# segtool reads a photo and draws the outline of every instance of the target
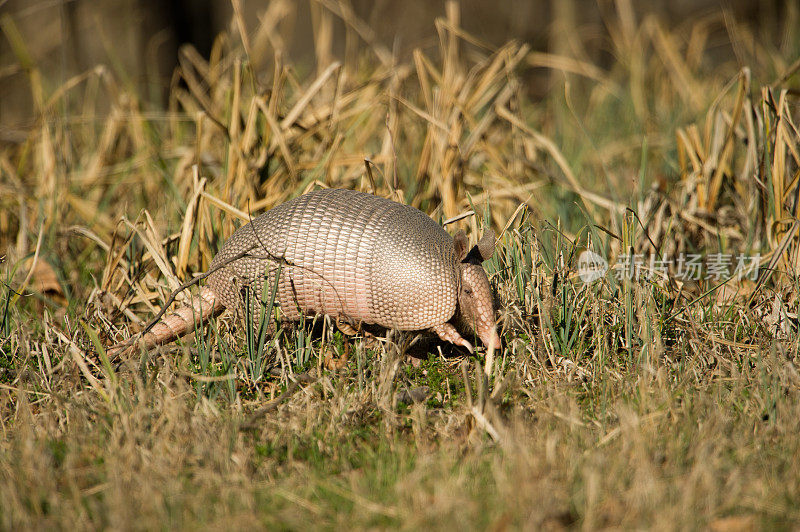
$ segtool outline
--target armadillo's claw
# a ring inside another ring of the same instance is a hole
[[[474,349],[470,342],[467,341],[462,338],[460,341],[456,342],[455,343],[462,346],[468,350],[470,354],[474,354]]]
[[[466,348],[471,354],[474,353],[473,346],[461,336],[452,324],[446,322],[432,328],[435,333],[443,340]]]

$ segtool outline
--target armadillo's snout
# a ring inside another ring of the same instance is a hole
[[[491,288],[485,272],[479,264],[465,264],[462,271],[462,281],[463,285],[459,299],[459,309],[463,320],[467,326],[472,328],[474,332],[488,349],[501,347],[501,341],[497,329],[493,299]]]
[[[501,339],[497,331],[496,326],[491,326],[486,330],[479,333],[482,343],[486,346],[487,350],[495,349],[499,349],[501,346]]]

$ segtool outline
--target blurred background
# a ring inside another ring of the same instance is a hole
[[[476,204],[498,229],[515,219],[523,203],[535,219],[552,221],[580,240],[589,220],[621,235],[629,209],[660,224],[673,250],[776,248],[795,213],[797,140],[795,127],[800,78],[800,4],[793,0],[744,1],[526,0],[497,1],[235,0],[206,1],[180,0],[0,0],[0,247],[12,242],[19,257],[30,252],[34,234],[47,233],[54,245],[72,246],[59,227],[91,231],[109,247],[121,216],[134,219],[146,212],[170,252],[182,227],[178,273],[203,270],[221,240],[234,229],[233,216],[244,219],[316,186],[357,188],[395,197],[436,216],[453,217]],[[606,254],[619,253],[620,238],[611,238]],[[201,196],[203,208],[191,207]]]
[[[273,26],[268,46],[284,55],[287,62],[323,69],[330,60],[353,53],[366,42],[389,51],[399,62],[407,60],[414,48],[436,48],[439,39],[434,21],[445,16],[445,0],[353,0],[345,3],[332,0],[243,0],[236,2],[221,0],[0,0],[0,16],[4,35],[0,35],[0,143],[23,139],[33,120],[33,100],[25,70],[36,64],[49,84],[56,86],[99,64],[107,65],[117,76],[153,105],[164,105],[181,46],[189,44],[207,59],[216,36],[230,28],[235,4],[251,33],[264,26]],[[752,40],[778,47],[788,38],[786,17],[797,16],[790,3],[779,0],[666,0],[613,2],[609,0],[511,0],[496,2],[465,0],[460,3],[461,28],[487,45],[498,47],[512,39],[528,43],[534,51],[581,57],[588,63],[604,68],[616,61],[609,40],[609,21],[640,24],[648,18],[656,18],[667,27],[676,27],[689,35],[698,21],[710,22],[709,46],[705,54],[720,62],[734,59],[741,65],[749,64],[758,46]],[[524,73],[525,89],[532,98],[542,98],[552,86],[550,71],[533,68]],[[251,55],[256,70],[268,75],[272,70],[273,50]],[[344,20],[358,20],[360,40],[348,37]],[[750,26],[748,36],[729,35],[733,20]],[[333,57],[319,57],[315,49],[324,49]],[[320,15],[328,10],[341,16],[329,18]],[[330,46],[314,46],[322,39],[328,40]],[[12,40],[17,36],[24,49]]]

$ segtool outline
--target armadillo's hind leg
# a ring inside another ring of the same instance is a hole
[[[341,356],[337,357],[332,345],[328,347],[328,351],[324,359],[324,367],[330,371],[340,370],[346,366],[348,361],[351,348],[350,341],[351,340],[345,339],[343,346],[343,352]]]
[[[349,336],[353,336],[358,333],[360,328],[358,324],[354,324],[345,318],[341,316],[336,318],[336,326],[344,335]]]
[[[460,335],[453,325],[448,322],[446,322],[431,328],[442,340],[465,347],[470,353],[474,352],[473,346]]]
[[[335,321],[337,327],[345,336],[343,344],[344,351],[342,355],[337,358],[332,346],[329,347],[324,359],[324,365],[327,370],[339,370],[346,366],[351,348],[351,337],[355,335],[359,332],[360,327],[360,323],[354,323],[342,316],[338,316]]]

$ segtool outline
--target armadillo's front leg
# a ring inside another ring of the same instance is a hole
[[[452,324],[446,322],[431,328],[442,340],[465,347],[470,353],[474,352],[472,345],[461,336]]]

